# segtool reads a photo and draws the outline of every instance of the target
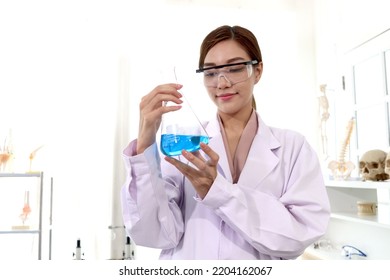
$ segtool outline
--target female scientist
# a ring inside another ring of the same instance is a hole
[[[159,85],[142,98],[140,105],[140,121],[138,138],[132,141],[124,151],[124,159],[127,170],[127,179],[121,191],[124,224],[128,234],[137,245],[162,249],[160,259],[294,259],[301,255],[308,246],[324,235],[329,221],[330,208],[318,159],[316,153],[303,136],[296,132],[267,126],[262,120],[254,105],[253,90],[261,77],[263,69],[261,52],[256,38],[251,31],[239,26],[222,26],[207,34],[201,46],[198,73],[203,76],[203,82],[210,98],[217,108],[217,114],[204,126],[210,138],[208,145],[202,143],[200,151],[192,153],[183,150],[179,157],[162,157],[155,139],[161,122],[162,115],[180,109],[181,100],[180,85],[175,83]],[[174,102],[175,106],[163,106],[168,101]]]

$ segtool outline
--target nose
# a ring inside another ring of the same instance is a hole
[[[218,75],[217,86],[219,89],[223,88],[230,87],[232,84],[226,76],[222,73],[221,73]]]

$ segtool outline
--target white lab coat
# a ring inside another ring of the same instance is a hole
[[[330,207],[317,155],[302,135],[293,131],[268,127],[258,116],[259,128],[249,152],[248,157],[237,184],[233,183],[217,117],[207,124],[206,129],[211,138],[209,145],[220,157],[217,177],[204,200],[198,198],[190,182],[172,166],[161,159],[157,144],[152,145],[143,154],[135,155],[135,140],[124,150],[124,158],[128,173],[128,177],[122,189],[122,205],[124,222],[129,236],[139,245],[163,249],[160,258],[167,259],[293,259],[302,254],[305,248],[325,234],[330,215]]]

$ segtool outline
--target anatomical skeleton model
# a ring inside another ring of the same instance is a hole
[[[22,222],[22,225],[16,225],[12,226],[12,229],[17,230],[22,230],[29,229],[30,227],[30,226],[26,224],[26,223],[31,212],[29,197],[30,194],[28,190],[26,190],[24,196],[24,203],[23,205],[22,212],[19,216]]]
[[[31,152],[29,156],[30,163],[29,167],[29,171],[27,172],[31,173],[34,173],[33,168],[32,170],[33,162],[34,158],[36,157],[36,153],[44,146],[42,145],[40,146]]]
[[[5,138],[3,145],[0,146],[0,172],[6,172],[7,170],[7,164],[10,159],[11,161],[12,155],[12,149],[9,144],[9,139]]]
[[[355,123],[355,119],[351,118],[348,123],[347,127],[346,128],[346,135],[344,140],[342,143],[341,149],[339,155],[338,161],[334,160],[330,162],[329,161],[328,167],[332,172],[334,180],[335,179],[345,179],[349,178],[351,173],[355,167],[354,163],[350,161],[346,161],[345,158],[350,141],[350,140]]]
[[[328,142],[326,130],[326,123],[330,116],[329,109],[329,104],[328,99],[326,95],[326,84],[322,84],[321,86],[320,84],[320,90],[321,94],[318,98],[319,102],[319,110],[320,114],[319,127],[321,139],[322,153],[324,157],[324,161],[325,160],[329,157],[328,152]]]
[[[23,224],[24,225],[28,217],[31,212],[31,210],[29,202],[29,191],[25,191],[24,205],[22,210],[22,214],[20,216],[21,219]]]

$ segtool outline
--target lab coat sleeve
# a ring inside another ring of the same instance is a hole
[[[160,157],[155,143],[145,150],[142,154],[133,156],[136,141],[133,141],[124,151],[123,157],[127,171],[127,179],[121,190],[122,213],[127,232],[137,245],[166,249],[175,247],[178,243],[183,233],[184,228],[182,214],[179,207],[180,201],[180,188],[173,180],[166,182],[162,179],[160,165]]]
[[[301,255],[306,248],[325,233],[330,215],[330,207],[317,155],[307,142],[302,140],[290,155],[282,155],[280,163],[271,174],[260,183],[258,187],[240,185],[229,183],[224,177],[219,174],[205,198],[200,202],[211,208],[234,230],[238,233],[257,250],[261,253],[284,259],[293,259]],[[262,191],[263,186],[270,188],[270,184],[274,185],[277,190],[274,194]]]

